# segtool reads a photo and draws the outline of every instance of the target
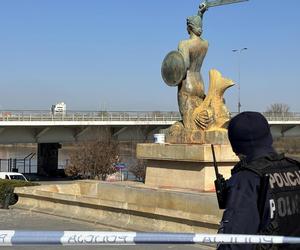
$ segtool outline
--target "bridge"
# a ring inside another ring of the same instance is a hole
[[[181,118],[179,112],[159,112],[161,111],[145,112],[142,111],[136,112],[131,111],[127,112],[124,111],[120,112],[114,111],[110,112],[106,111],[70,111],[65,114],[53,115],[50,111],[42,110],[9,110],[5,111],[0,111],[0,144],[21,143],[64,143],[90,140],[103,133],[103,129],[108,129],[112,136],[119,140],[151,140],[154,133],[157,133],[160,129],[165,128],[180,120]],[[286,114],[270,113],[264,113],[270,125],[272,133],[274,137],[285,136],[300,136],[300,113],[290,113]],[[237,113],[232,113],[233,117]]]
[[[120,142],[138,142],[153,141],[153,134],[158,133],[161,129],[166,128],[182,118],[178,112],[161,112],[157,111],[149,112],[131,112],[85,111],[69,111],[65,114],[53,115],[50,111],[22,110],[8,110],[0,112],[0,144],[33,143],[37,143],[37,157],[38,173],[43,174],[52,174],[56,172],[58,165],[58,153],[61,143],[68,143],[92,140],[106,136],[113,137]],[[270,125],[273,137],[279,137],[300,136],[300,113],[276,114],[266,113],[265,115]],[[232,113],[232,117],[236,115],[236,113]]]
[[[179,113],[175,112],[113,112],[71,111],[65,114],[54,115],[47,111],[5,111],[0,114],[0,144],[15,143],[62,143],[84,141],[94,139],[97,134],[102,134],[104,130],[108,130],[116,139],[125,140],[145,140],[162,128],[169,126],[180,119]]]

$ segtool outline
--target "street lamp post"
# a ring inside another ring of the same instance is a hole
[[[248,49],[249,48],[244,47],[246,48],[237,49],[233,49],[232,52],[238,52],[238,113],[240,113],[241,109],[240,91],[240,81],[241,75],[240,70],[241,72],[240,67],[241,69],[240,63],[241,65],[240,60],[240,58],[241,52]]]

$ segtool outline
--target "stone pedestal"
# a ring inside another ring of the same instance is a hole
[[[137,144],[137,158],[147,160],[147,167],[145,184],[150,187],[163,188],[181,189],[203,191],[213,191],[214,189],[215,171],[214,173],[213,159],[210,144],[205,144],[201,145],[197,144],[161,144],[150,143],[146,144]],[[230,178],[230,170],[236,163],[238,159],[232,150],[230,145],[215,145],[215,152],[220,174],[221,173],[226,178]]]
[[[162,130],[162,133],[164,133],[166,138],[166,143],[175,144],[220,144],[229,145],[230,143],[228,139],[228,134],[226,129],[208,130],[205,131],[197,129],[198,130],[190,130],[186,129],[179,125],[181,123],[177,122],[167,129]]]
[[[146,187],[144,184],[136,182],[103,182],[96,180],[83,180],[66,184],[57,184],[15,188],[15,192],[20,198],[14,208],[26,209],[43,213],[91,222],[95,224],[100,224],[124,229],[130,231],[169,232],[194,233],[216,233],[222,216],[222,212],[218,207],[215,193],[183,192],[171,190],[157,189]]]

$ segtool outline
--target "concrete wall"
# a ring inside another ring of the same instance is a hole
[[[181,232],[216,232],[221,216],[221,211],[218,210],[216,198],[213,193],[183,192],[148,188],[143,184],[137,184],[111,183],[95,181],[80,181],[73,184],[41,186],[37,187],[16,188],[15,191],[19,196],[19,201],[15,206],[22,209],[28,209],[41,212],[93,222],[136,231],[158,231]]]

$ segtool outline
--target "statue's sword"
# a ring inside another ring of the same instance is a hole
[[[203,2],[202,5],[205,6],[206,10],[207,9],[211,7],[214,7],[224,5],[238,3],[248,1],[250,0],[223,0],[207,1],[207,0]]]

